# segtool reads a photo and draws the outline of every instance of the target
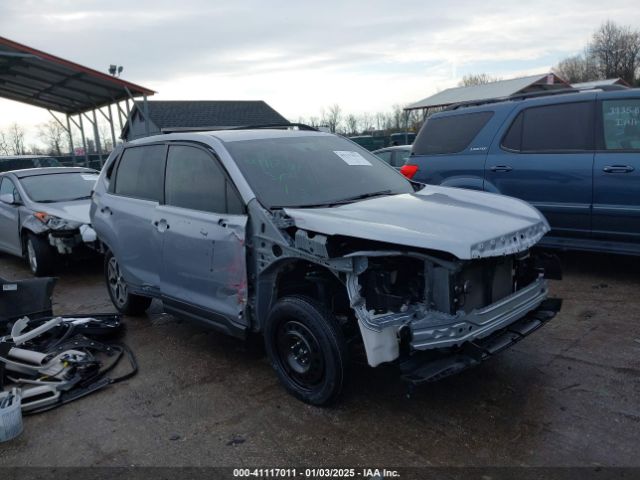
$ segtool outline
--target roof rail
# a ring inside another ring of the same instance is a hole
[[[472,101],[456,103],[449,106],[444,109],[446,111],[454,110],[465,107],[477,106],[507,101],[519,100],[564,94],[576,93],[599,90],[603,91],[624,90],[629,88],[621,85],[603,85],[601,86],[589,87],[580,89],[572,88],[567,88],[547,90],[538,91],[519,94],[515,94],[508,96]]]
[[[253,125],[231,126],[197,127],[167,127],[161,129],[161,133],[165,134],[172,133],[201,132],[211,131],[230,130],[266,129],[288,129],[297,128],[298,130],[313,131],[318,131],[317,129],[308,125],[300,123],[276,123],[272,124],[259,124]]]

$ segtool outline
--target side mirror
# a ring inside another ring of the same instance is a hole
[[[8,193],[0,195],[0,202],[11,205],[13,205],[17,203],[13,194],[11,193]]]

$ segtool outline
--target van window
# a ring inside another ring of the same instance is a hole
[[[165,147],[161,144],[128,148],[125,150],[119,163],[116,175],[115,194],[142,199],[161,202],[163,197],[163,179]]]
[[[441,117],[429,118],[421,129],[413,145],[414,155],[446,154],[457,153],[466,149],[481,130],[487,123],[493,115],[493,112],[487,111]]]
[[[602,109],[604,132],[604,144],[606,150],[640,150],[640,99],[623,99],[621,100],[606,100],[602,102]]]
[[[551,151],[555,152],[570,151],[584,151],[593,149],[593,102],[558,104],[528,108],[518,114],[502,141],[502,145],[505,149],[522,152],[540,152]]]

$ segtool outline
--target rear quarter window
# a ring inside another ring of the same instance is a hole
[[[494,114],[490,111],[447,116],[443,117],[429,118],[420,131],[413,145],[413,154],[418,155],[449,154],[462,152],[468,147],[480,131],[487,123]]]

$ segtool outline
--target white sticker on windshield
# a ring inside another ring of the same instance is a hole
[[[93,181],[98,181],[96,180],[100,177],[98,175],[94,174],[81,174],[81,175],[84,180]]]
[[[334,153],[344,160],[348,165],[359,166],[371,166],[372,164],[365,158],[359,153],[354,151],[334,151]]]
[[[3,287],[3,291],[17,291],[17,284],[4,284]]]

